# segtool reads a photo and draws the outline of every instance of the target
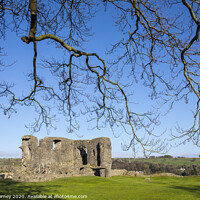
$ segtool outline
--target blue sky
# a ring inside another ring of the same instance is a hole
[[[7,56],[3,58],[5,63],[8,64],[15,63],[0,73],[0,81],[5,80],[10,83],[14,82],[16,85],[15,90],[19,95],[25,93],[30,89],[30,85],[26,80],[25,74],[31,72],[32,66],[33,49],[31,44],[27,45],[21,41],[20,37],[16,37],[13,33],[7,31],[7,36],[6,41],[1,41],[2,46],[5,47],[4,51],[6,52]],[[17,113],[12,115],[9,119],[1,113],[0,115],[1,135],[0,157],[21,157],[21,150],[18,148],[21,144],[21,136],[30,134],[30,131],[25,126],[32,122],[35,117],[34,109],[26,107],[18,107]],[[120,137],[115,137],[109,128],[101,130],[88,130],[86,120],[84,117],[80,119],[81,129],[77,134],[71,133],[67,133],[66,129],[68,125],[64,119],[59,116],[59,120],[56,124],[57,130],[52,129],[48,134],[44,127],[40,132],[33,134],[40,139],[48,136],[61,137],[65,137],[71,139],[92,139],[98,137],[109,137],[111,140],[113,157],[133,157],[132,149],[127,152],[122,151],[121,144],[122,143],[130,141],[131,137],[125,134],[121,134],[121,132],[115,132]],[[109,48],[111,44],[117,41],[121,36],[114,25],[109,14],[110,13],[97,13],[96,18],[92,20],[93,32],[94,34],[86,45],[87,50],[91,52],[98,52],[99,56],[106,57],[103,52]],[[170,129],[175,131],[174,127],[178,123],[186,128],[191,124],[193,119],[191,111],[194,105],[192,101],[187,105],[183,102],[178,102],[173,109],[168,115],[164,116],[161,115],[161,125],[154,130],[157,135],[167,129],[166,133],[162,137],[162,139],[169,138]],[[133,101],[135,102],[134,107],[137,111],[143,111],[151,107],[154,102],[151,102],[147,97],[147,93],[146,89],[139,85],[135,85],[134,90],[134,95],[138,97]],[[200,149],[195,146],[191,143],[187,143],[186,145],[171,149],[167,154],[175,156],[196,156],[200,155]],[[52,56],[56,56],[60,57],[64,55],[62,50],[55,49],[53,45],[47,46],[45,42],[38,43],[38,54],[41,55],[39,59],[46,58],[51,58]],[[5,99],[0,99],[0,103],[7,104]],[[139,157],[143,156],[142,152],[138,152],[137,155]]]

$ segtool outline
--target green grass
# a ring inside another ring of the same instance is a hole
[[[178,166],[187,165],[185,166],[194,165],[200,165],[200,158],[162,158],[156,157],[158,158],[147,158],[149,159],[141,158],[116,158],[112,160],[116,160],[130,162],[138,161],[143,162],[147,162],[156,164],[161,163],[167,165],[173,165]]]
[[[64,178],[55,180],[50,182],[40,183],[22,183],[10,181],[0,181],[0,195],[18,195],[22,194],[27,196],[28,195],[57,195],[87,195],[87,200],[155,200],[153,199],[160,200],[193,200],[200,199],[200,177],[179,177],[181,178],[173,177],[151,177],[151,182],[146,182],[144,177],[113,177],[109,179],[100,177],[72,177],[68,178]]]

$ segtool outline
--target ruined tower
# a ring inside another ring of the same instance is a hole
[[[85,176],[94,176],[111,177],[111,166],[112,162],[111,153],[111,143],[109,138],[102,137],[90,140],[72,140],[64,138],[56,137],[46,137],[43,139],[39,140],[39,146],[38,144],[38,140],[35,136],[27,135],[22,137],[22,146],[20,147],[22,150],[22,163],[24,170],[28,171],[32,171],[39,174],[65,174],[69,176],[78,176],[76,175]]]

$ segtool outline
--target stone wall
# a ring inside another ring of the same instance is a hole
[[[111,176],[143,176],[143,172],[138,173],[137,171],[128,171],[125,169],[112,169],[111,172]]]
[[[68,176],[76,176],[78,175],[87,176],[89,175],[94,176],[111,177],[111,166],[112,162],[111,153],[111,143],[109,138],[102,137],[91,140],[72,140],[64,138],[56,137],[47,137],[40,140],[38,146],[38,140],[35,136],[27,135],[22,137],[22,146],[20,147],[22,150],[22,165],[24,171],[30,171],[36,174],[64,174]]]

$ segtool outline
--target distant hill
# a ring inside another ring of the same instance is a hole
[[[142,158],[113,158],[113,161],[117,160],[120,161],[127,162],[129,163],[137,161],[142,162],[146,162],[156,164],[162,164],[169,165],[180,166],[184,165],[188,166],[193,165],[200,165],[200,158],[187,158],[179,157],[175,158],[166,156],[161,156],[163,157],[158,157]]]
[[[146,174],[170,173],[183,176],[198,175],[200,175],[200,158],[174,158],[169,156],[166,156],[162,157],[154,157],[143,159],[145,158],[113,158],[112,167],[112,169],[125,169],[129,171],[141,171]]]
[[[16,166],[20,166],[21,164],[22,159],[20,158],[0,158],[0,165],[7,165]]]

